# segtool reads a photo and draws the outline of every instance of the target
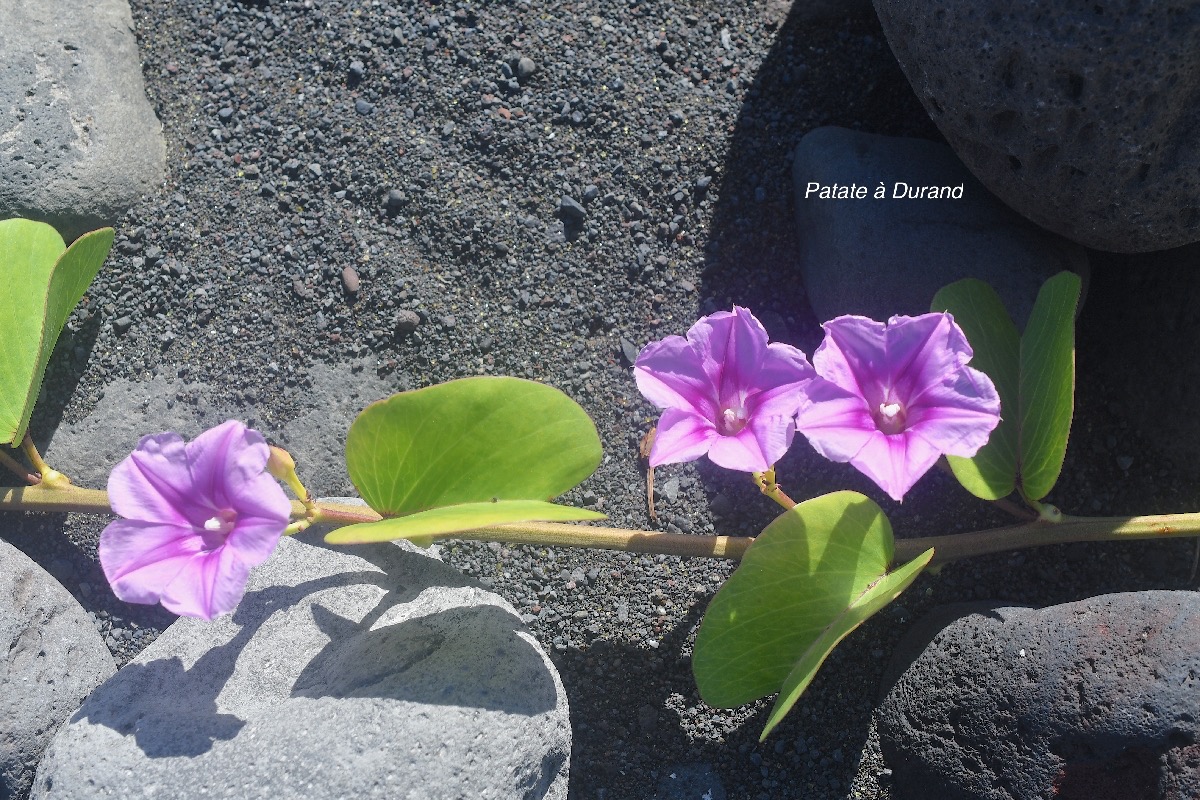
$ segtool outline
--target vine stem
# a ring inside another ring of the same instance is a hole
[[[932,547],[936,550],[932,563],[944,563],[974,556],[1047,545],[1089,541],[1128,541],[1200,536],[1200,513],[1117,517],[1078,517],[1063,515],[1058,522],[1040,521],[967,533],[896,540],[894,561],[905,562]],[[549,522],[504,524],[442,537],[530,545],[585,547],[644,553],[739,560],[755,539],[751,537],[703,536]],[[50,489],[40,485],[21,487],[0,487],[0,510],[112,514],[106,491],[71,486]],[[365,506],[318,502],[314,522],[337,525],[377,521],[382,517]],[[293,515],[301,519],[309,513],[302,502],[292,502]]]

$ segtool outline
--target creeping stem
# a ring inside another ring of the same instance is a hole
[[[50,467],[43,459],[30,436],[26,434],[22,442],[21,446],[34,468],[40,475],[39,485],[50,489],[63,489],[71,486],[71,481],[67,476]]]
[[[932,546],[936,551],[932,563],[942,563],[980,555],[1046,545],[1088,541],[1120,541],[1200,536],[1200,513],[1119,517],[1076,517],[1063,514],[1057,522],[1039,521],[975,532],[896,540],[895,562],[908,561]],[[453,534],[452,538],[550,546],[570,546],[683,556],[740,559],[754,539],[750,537],[700,536],[559,523],[513,523]],[[0,487],[0,510],[112,514],[106,491],[69,486],[55,490],[38,485],[22,487]],[[364,506],[317,502],[314,521],[336,525],[378,521],[380,516]],[[309,512],[304,503],[295,500],[292,505],[294,517],[305,519]]]
[[[758,472],[752,473],[752,478],[756,485],[763,494],[773,500],[786,509],[794,508],[796,504],[780,487],[775,479],[775,471],[772,467],[764,472]]]

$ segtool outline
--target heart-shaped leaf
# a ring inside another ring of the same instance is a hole
[[[58,233],[48,224],[24,219],[0,220],[0,320],[4,320],[3,344],[0,348],[0,444],[14,444],[23,439],[53,349],[71,311],[82,297],[106,258],[114,238],[114,229],[105,228],[83,235],[67,248]]]
[[[828,655],[843,638],[906,589],[934,555],[931,549],[889,573],[895,547],[890,525],[881,508],[860,493],[842,491],[805,501],[776,518],[749,547],[740,565],[711,602],[697,636],[693,654],[693,670],[702,699],[714,707],[734,707],[776,692],[780,693],[760,739],[765,738],[796,702]]]
[[[596,519],[604,515],[546,502],[587,478],[599,464],[602,449],[593,423],[577,404],[557,389],[530,381],[506,377],[474,377],[402,393],[369,406],[355,419],[347,438],[347,466],[352,481],[367,504],[389,520],[350,526],[327,535],[327,542],[340,543],[375,541],[412,536],[423,538],[508,522]]]

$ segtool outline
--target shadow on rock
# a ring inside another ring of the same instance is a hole
[[[308,663],[294,684],[293,697],[380,697],[426,704],[483,708],[530,716],[552,711],[556,705],[556,686],[536,648],[518,632],[519,617],[494,605],[454,608],[374,629],[335,614],[317,603],[311,607],[316,625],[330,638],[330,643]],[[518,693],[511,690],[518,679],[523,690]]]
[[[146,663],[131,663],[93,693],[71,719],[74,723],[86,719],[92,723],[106,726],[123,735],[133,735],[140,749],[149,757],[195,756],[209,751],[215,741],[232,739],[246,723],[239,716],[218,712],[217,700],[234,670],[241,652],[267,619],[277,610],[291,605],[293,598],[344,584],[348,576],[344,574],[316,580],[297,587],[273,587],[248,593],[232,619],[241,626],[234,638],[205,652],[187,669],[178,656],[155,659]],[[371,572],[363,572],[354,578],[363,582],[377,582],[384,576]]]

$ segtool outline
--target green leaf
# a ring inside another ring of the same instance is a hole
[[[1020,337],[1000,298],[989,285],[976,279],[965,279],[946,286],[935,295],[931,308],[933,312],[949,311],[963,330],[974,352],[971,366],[987,374],[996,386],[1001,401],[1001,420],[984,447],[972,458],[946,456],[955,475],[968,491],[982,499],[993,500],[1008,496],[1016,487],[1020,414],[1019,385]]]
[[[1073,413],[1075,314],[1081,287],[1080,277],[1072,273],[1062,272],[1048,280],[1040,290],[1021,340],[1020,351],[1020,461],[1022,491],[1029,500],[1037,501],[1046,496],[1056,483],[1064,461]]]
[[[594,513],[573,509],[554,511],[546,501],[570,489],[590,475],[600,463],[601,447],[593,422],[575,402],[553,387],[511,377],[474,377],[398,394],[365,408],[349,429],[346,452],[349,475],[365,502],[385,517],[406,517],[448,506],[455,508],[379,529],[424,537],[506,522],[595,518]],[[508,505],[504,501],[541,501]]]
[[[24,437],[49,359],[62,329],[71,311],[82,297],[106,258],[114,238],[114,229],[104,228],[84,235],[67,248],[58,233],[48,224],[22,219],[0,220],[0,320],[4,320],[3,345],[0,349],[0,444],[16,444]]]
[[[324,539],[331,544],[356,544],[388,541],[401,538],[418,540],[507,523],[537,521],[571,521],[604,519],[605,515],[597,512],[535,500],[501,500],[496,502],[470,503],[440,507],[402,517],[386,519],[378,522],[356,524],[337,529],[328,534]]]
[[[876,504],[859,493],[844,491],[825,495],[799,504],[773,521],[748,549],[740,565],[712,601],[699,630],[693,654],[693,670],[702,699],[714,707],[734,707],[780,691],[762,738],[786,715],[834,647],[855,628],[905,590],[934,555],[931,549],[893,572],[888,571],[895,551],[891,528],[886,516]]]

